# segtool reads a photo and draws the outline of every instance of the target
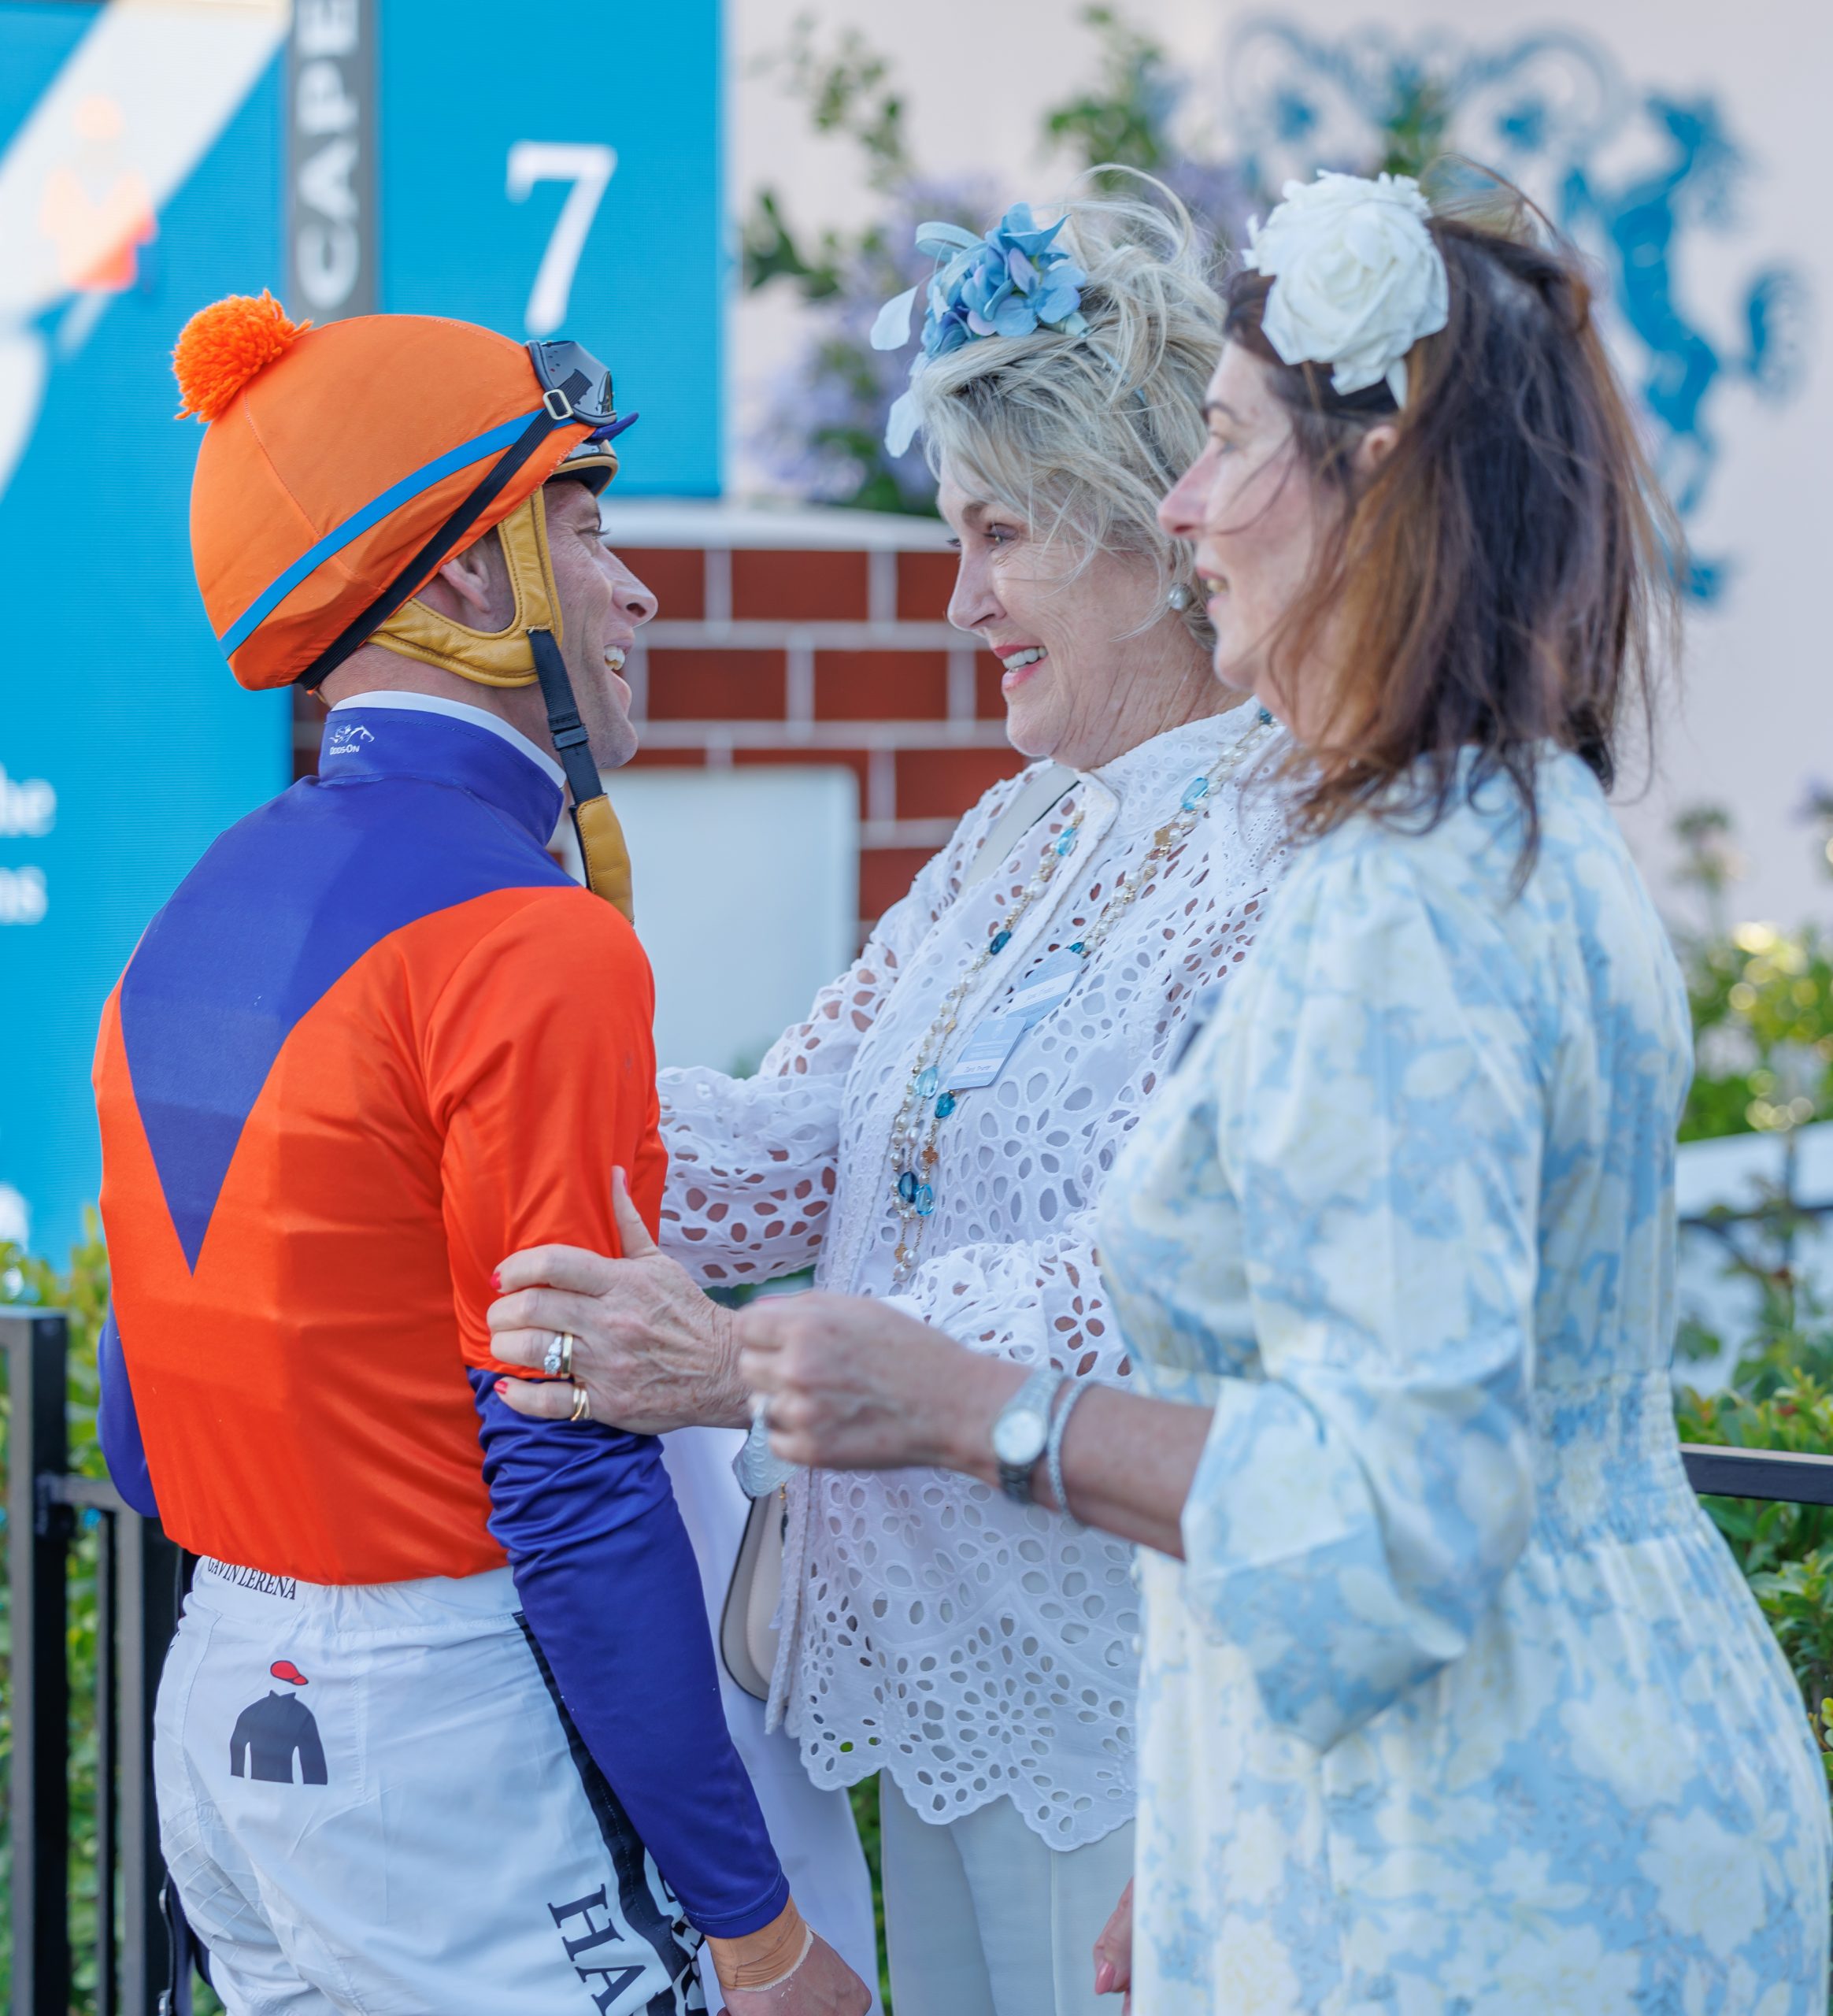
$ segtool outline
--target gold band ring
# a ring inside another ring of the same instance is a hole
[[[576,1386],[572,1410],[568,1418],[570,1424],[579,1424],[590,1420],[590,1397],[587,1388],[581,1384]]]
[[[544,1354],[542,1370],[547,1377],[569,1379],[572,1377],[572,1362],[576,1340],[572,1333],[557,1333]]]

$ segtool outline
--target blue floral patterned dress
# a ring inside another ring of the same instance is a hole
[[[1148,1391],[1214,1408],[1213,1426],[1182,1519],[1187,1566],[1147,1552],[1135,2001],[1141,2016],[1310,2011],[1353,2016],[1826,2016],[1829,1862],[1827,1789],[1792,1681],[1731,1558],[1687,1487],[1671,1418],[1674,1140],[1691,1057],[1685,998],[1665,937],[1594,779],[1575,758],[1550,754],[1542,765],[1540,850],[1518,894],[1520,820],[1498,785],[1424,836],[1354,820],[1300,856],[1254,954],[1123,1153],[1102,1219],[1103,1265]]]

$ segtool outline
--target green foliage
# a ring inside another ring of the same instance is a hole
[[[776,191],[766,187],[757,193],[752,213],[742,226],[741,254],[743,284],[747,291],[754,291],[778,280],[794,284],[805,301],[813,302],[829,300],[841,290],[839,242],[832,232],[827,235],[813,261],[797,242],[781,212]]]
[[[1779,1329],[1745,1351],[1727,1389],[1706,1395],[1683,1387],[1676,1408],[1682,1440],[1696,1443],[1810,1454],[1833,1453],[1833,1329],[1817,1325],[1806,1332]],[[1770,1572],[1833,1546],[1833,1508],[1714,1498],[1707,1503],[1742,1566],[1751,1575]]]
[[[1071,150],[1085,169],[1111,163],[1157,173],[1172,164],[1175,150],[1166,124],[1178,95],[1168,55],[1162,45],[1131,25],[1109,6],[1094,5],[1084,8],[1080,19],[1095,32],[1101,44],[1099,76],[1093,87],[1043,114],[1043,134],[1049,141]]]
[[[1729,894],[1743,872],[1731,819],[1724,808],[1705,804],[1683,812],[1672,828],[1682,853],[1679,880],[1697,893],[1705,914],[1705,928],[1675,932],[1687,985],[1695,1039],[1696,1072],[1679,1133],[1683,1142],[1754,1131],[1784,1134],[1833,1114],[1833,939],[1813,924],[1789,933],[1764,922],[1729,923]],[[1727,1272],[1758,1289],[1761,1314],[1725,1390],[1706,1396],[1683,1388],[1676,1406],[1681,1439],[1691,1443],[1833,1455],[1833,1318],[1817,1287],[1801,1280],[1793,1261],[1802,1217],[1792,1199],[1792,1143],[1786,1164],[1791,1178],[1764,1199],[1754,1223],[1715,1214]],[[1833,1685],[1833,1508],[1711,1498],[1705,1503],[1745,1573],[1798,1678],[1833,1777],[1827,1695]],[[1833,796],[1812,791],[1802,817],[1814,828],[1821,857],[1833,866]],[[1723,1340],[1693,1325],[1679,1342],[1683,1357],[1718,1357]]]
[[[771,186],[757,191],[742,227],[742,268],[746,289],[790,287],[819,317],[807,353],[772,400],[773,416],[757,443],[776,481],[789,493],[844,506],[933,515],[933,487],[919,449],[891,459],[882,443],[886,412],[905,386],[909,352],[873,352],[868,335],[880,304],[927,276],[930,264],[910,252],[911,228],[920,219],[943,219],[979,230],[1014,197],[1037,192],[943,183],[923,175],[911,150],[905,102],[888,60],[850,28],[824,36],[806,14],[797,20],[786,47],[758,65],[804,107],[813,133],[851,142],[865,184],[884,198],[881,214],[861,231],[809,233],[798,228]],[[1039,136],[1045,154],[1067,158],[1084,173],[1111,165],[1156,176],[1182,201],[1219,250],[1235,239],[1250,211],[1266,212],[1276,193],[1248,185],[1246,165],[1231,158],[1192,150],[1180,139],[1176,113],[1191,85],[1157,38],[1115,4],[1083,6],[1079,21],[1094,38],[1094,65],[1089,83],[1042,113]],[[1416,174],[1442,146],[1450,118],[1444,83],[1423,71],[1402,81],[1380,132],[1379,155],[1366,165]]]
[[[1683,1141],[1751,1131],[1784,1132],[1833,1114],[1833,935],[1811,923],[1790,933],[1760,921],[1731,925],[1726,914],[1729,891],[1742,872],[1731,816],[1721,807],[1705,804],[1682,812],[1672,828],[1682,854],[1677,880],[1698,893],[1705,912],[1705,928],[1674,932],[1688,984],[1698,1064],[1679,1135]],[[1816,854],[1833,870],[1833,792],[1814,786],[1799,816],[1816,830]]]
[[[856,29],[846,29],[824,50],[813,16],[803,15],[794,22],[787,47],[778,55],[764,58],[760,69],[779,75],[786,93],[804,105],[814,133],[850,139],[861,154],[866,183],[883,194],[901,187],[914,177],[904,132],[902,100],[891,86],[889,60],[871,48]],[[846,267],[874,249],[876,227],[852,237],[828,231],[810,245],[798,239],[772,187],[759,189],[742,228],[742,268],[745,287],[752,292],[779,280],[791,283],[806,302],[828,302],[842,291]]]
[[[1833,1114],[1833,939],[1812,925],[1787,933],[1764,923],[1745,923],[1724,936],[1706,936],[1684,947],[1699,1064],[1680,1132],[1683,1141],[1746,1131],[1785,1131]]]
[[[1724,1390],[1706,1395],[1683,1387],[1676,1400],[1677,1425],[1683,1442],[1808,1454],[1833,1454],[1833,1317],[1813,1289],[1799,1281],[1790,1263],[1791,1217],[1784,1202],[1746,1236],[1753,1243],[1727,1247],[1727,1271],[1753,1280],[1761,1292],[1761,1315]],[[1833,1508],[1716,1497],[1703,1501],[1746,1577],[1797,1677],[1833,1779],[1833,1729],[1826,1721],[1826,1696],[1833,1687]],[[1716,1351],[1719,1340],[1703,1339]]]
[[[72,1681],[71,1851],[69,1868],[72,1936],[77,1962],[77,2010],[94,2007],[96,1912],[97,1723],[94,1685],[98,1599],[98,1537],[93,1514],[78,1527],[69,1585],[69,1638]],[[95,1429],[97,1395],[96,1349],[109,1295],[107,1261],[95,1213],[88,1210],[67,1273],[61,1275],[46,1262],[0,1242],[0,1303],[61,1308],[69,1315],[71,1347],[68,1418],[71,1469],[79,1474],[106,1476]],[[10,1771],[12,1747],[10,1588],[0,1568],[0,1770]],[[0,1922],[0,2001],[10,1992],[10,1923]],[[0,1467],[9,1471],[10,1395],[0,1400]],[[9,1880],[12,1845],[7,1819],[0,1814],[0,1877]]]
[[[1382,172],[1420,178],[1430,164],[1445,152],[1452,107],[1443,83],[1421,72],[1402,76],[1384,128],[1385,150],[1379,167]]]
[[[1822,1750],[1822,1762],[1830,1779],[1833,1779],[1833,1751],[1829,1751],[1824,1690],[1833,1675],[1833,1548],[1824,1547],[1783,1562],[1777,1569],[1751,1574],[1750,1582],[1770,1625],[1802,1684]]]
[[[98,1707],[95,1694],[99,1610],[98,1514],[80,1514],[68,1578],[71,1766],[71,1832],[67,1881],[75,1979],[72,2016],[88,2016],[96,2006],[95,1946],[98,1922]],[[95,1479],[106,1477],[97,1430],[98,1344],[109,1298],[109,1265],[97,1214],[90,1209],[83,1213],[83,1230],[65,1271],[0,1241],[0,1304],[58,1309],[69,1315],[70,1344],[67,1417],[70,1470]],[[11,1758],[10,1592],[3,1559],[0,1559],[0,1773],[9,1771]],[[0,2006],[9,2006],[12,1965],[9,1918],[0,1913]],[[10,1460],[10,1395],[0,1395],[0,1494]],[[9,1888],[11,1844],[7,1815],[0,1810],[0,1896]],[[220,2004],[200,1981],[195,1999],[196,2016],[220,2016]]]
[[[854,140],[865,157],[868,180],[875,188],[887,189],[907,179],[913,171],[905,134],[903,101],[892,86],[890,61],[870,46],[855,28],[843,29],[825,54],[819,45],[815,17],[804,13],[794,23],[788,48],[780,60],[791,94],[802,99],[808,107],[811,126],[817,135],[842,135]]]
[[[885,2016],[892,2016],[892,2003],[888,1966],[883,1890],[883,1862],[878,1777],[876,1774],[848,1788],[850,1801],[871,1881],[879,1966],[879,1990]]]

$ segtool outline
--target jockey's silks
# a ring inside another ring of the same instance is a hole
[[[628,923],[572,883],[546,852],[561,791],[534,761],[480,724],[438,713],[339,709],[328,721],[321,769],[224,833],[150,925],[106,1011],[95,1074],[105,1163],[102,1209],[113,1271],[114,1304],[154,1488],[168,1530],[194,1551],[320,1583],[363,1583],[483,1570],[505,1558],[491,1534],[468,1367],[487,1366],[491,1271],[518,1247],[555,1241],[616,1251],[609,1172],[626,1166],[639,1210],[654,1219],[665,1166],[655,1128],[650,969]]]
[[[616,909],[572,883],[544,850],[562,806],[550,764],[476,710],[407,701],[332,711],[320,770],[225,832],[150,924],[105,1012],[95,1068],[115,1319],[103,1365],[110,1469],[130,1489],[140,1456],[167,1531],[187,1547],[248,1569],[320,1584],[376,1584],[512,1566],[527,1621],[583,1736],[699,1929],[728,1936],[769,1922],[787,1894],[721,1712],[695,1565],[653,1438],[520,1419],[494,1395],[486,1321],[494,1268],[518,1248],[557,1242],[616,1254],[611,1171],[623,1166],[639,1212],[654,1225],[665,1169],[656,1125],[650,971],[632,928]]]

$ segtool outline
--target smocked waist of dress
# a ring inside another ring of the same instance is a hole
[[[1536,1490],[1535,1533],[1541,1544],[1562,1551],[1611,1540],[1631,1541],[1703,1526],[1705,1519],[1686,1477],[1674,1418],[1672,1383],[1665,1367],[1588,1376],[1542,1368],[1531,1400],[1532,1454]],[[1208,1407],[1214,1406],[1220,1382],[1213,1373],[1159,1362],[1143,1354],[1138,1373],[1142,1389],[1154,1396]]]
[[[1686,1476],[1675,1420],[1672,1380],[1665,1367],[1589,1377],[1540,1377],[1531,1399],[1536,1495],[1534,1536],[1542,1544],[1565,1551],[1609,1540],[1633,1541],[1704,1526],[1704,1517]]]

